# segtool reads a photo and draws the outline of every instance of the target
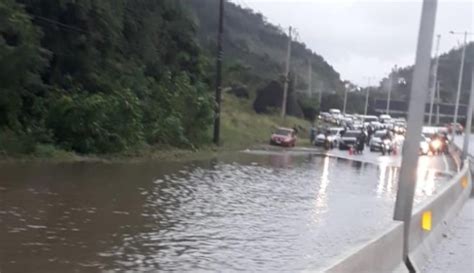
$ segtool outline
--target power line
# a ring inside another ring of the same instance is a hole
[[[90,32],[74,26],[62,23],[58,21],[54,20],[50,18],[45,17],[33,14],[29,14],[31,15],[36,19],[49,23],[54,24],[61,27],[79,32],[85,33],[89,33],[90,35]]]

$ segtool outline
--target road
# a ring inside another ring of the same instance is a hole
[[[168,271],[291,271],[314,270],[325,265],[328,260],[371,238],[391,222],[396,191],[400,158],[396,156],[381,157],[375,153],[353,156],[344,151],[334,150],[325,155],[323,151],[305,148],[285,149],[270,148],[219,156],[211,160],[186,163],[149,162],[128,164],[84,163],[73,164],[9,163],[0,164],[0,193],[2,198],[0,240],[0,272],[27,272]],[[421,157],[416,194],[415,205],[436,193],[450,177],[455,168],[450,157]]]

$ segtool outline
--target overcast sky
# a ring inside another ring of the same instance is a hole
[[[417,37],[421,12],[421,0],[273,0],[230,0],[233,2],[261,13],[272,23],[281,26],[286,29],[290,25],[297,28],[299,35],[299,41],[303,42],[314,51],[322,56],[341,74],[341,78],[363,86],[367,86],[367,77],[373,77],[372,83],[377,82],[388,73],[394,65],[403,66],[414,64]],[[449,34],[449,30],[462,31],[473,31],[474,25],[473,17],[474,9],[474,0],[439,0],[435,34],[441,34],[440,51],[445,52],[458,45],[463,40],[462,36],[456,36]],[[433,56],[435,49],[435,42],[433,48]]]

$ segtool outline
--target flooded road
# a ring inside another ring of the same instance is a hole
[[[385,227],[391,220],[398,179],[398,168],[382,161],[378,165],[314,155],[294,155],[285,152],[253,154],[238,153],[208,161],[185,163],[170,163],[156,162],[128,164],[81,163],[73,164],[0,164],[0,272],[111,272],[159,270],[180,272],[201,270],[222,271],[248,270],[257,271],[298,271],[318,268],[331,258],[370,238]],[[416,203],[437,192],[448,176],[428,167],[436,159],[425,157],[419,175]]]

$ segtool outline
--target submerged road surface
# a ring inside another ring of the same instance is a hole
[[[150,270],[177,271],[211,270],[216,271],[247,270],[258,271],[293,271],[315,269],[323,265],[331,258],[370,238],[385,228],[391,220],[397,186],[399,158],[367,153],[356,157],[347,156],[347,152],[332,151],[331,156],[319,155],[301,149],[270,151],[250,151],[217,158],[209,161],[198,161],[185,164],[157,162],[122,164],[81,163],[73,164],[0,164],[0,272],[94,272],[129,271],[140,272]],[[416,194],[416,204],[436,193],[450,176],[455,168],[450,158],[440,157],[421,157]],[[341,160],[337,156],[348,157]]]

